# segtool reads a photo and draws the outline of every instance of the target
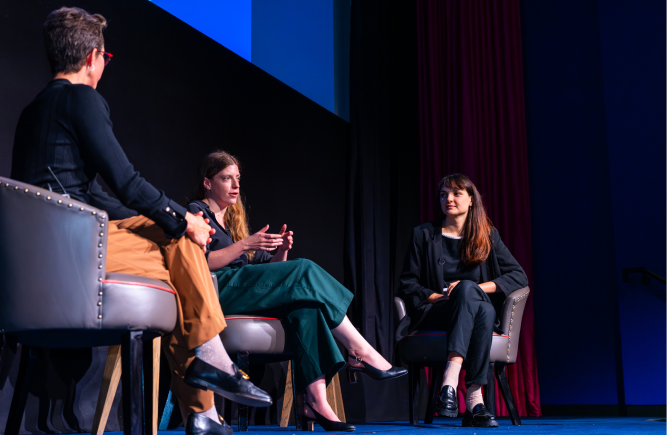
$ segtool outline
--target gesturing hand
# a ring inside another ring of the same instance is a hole
[[[290,250],[293,244],[293,232],[291,231],[286,231],[286,224],[284,224],[281,229],[280,233],[279,234],[282,238],[282,245],[277,249],[280,251],[286,251]]]
[[[266,225],[266,226],[254,234],[242,240],[245,251],[252,250],[258,251],[259,250],[270,251],[283,244],[282,236],[279,234],[270,234],[266,233],[270,225]]]
[[[203,212],[201,211],[194,215],[189,212],[186,213],[185,218],[187,222],[186,234],[198,245],[206,252],[206,245],[212,240],[209,236],[215,234],[215,229],[212,229],[208,224],[209,220],[203,218]]]

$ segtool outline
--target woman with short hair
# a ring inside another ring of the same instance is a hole
[[[467,394],[463,426],[497,427],[498,423],[484,405],[481,386],[486,385],[493,331],[498,322],[494,305],[501,306],[506,296],[528,284],[525,273],[506,247],[488,217],[479,192],[470,179],[462,174],[452,174],[442,179],[439,185],[440,203],[444,218],[415,227],[400,279],[400,285],[397,295],[406,303],[407,313],[399,325],[396,339],[399,340],[418,328],[447,331],[448,341],[448,358],[443,383],[434,407],[441,416],[456,417],[459,411],[456,391],[461,367],[465,367]]]
[[[353,295],[334,278],[312,261],[301,259],[287,261],[287,255],[293,244],[293,233],[283,225],[279,234],[267,233],[268,225],[251,235],[240,193],[240,163],[235,157],[223,151],[217,151],[206,156],[200,166],[195,198],[187,207],[191,213],[204,213],[215,230],[207,255],[209,267],[218,276],[219,298],[223,310],[228,313],[259,315],[280,318],[286,333],[287,344],[295,353],[295,389],[299,392],[306,391],[305,421],[319,423],[326,431],[353,431],[356,427],[340,421],[327,402],[326,387],[336,373],[346,365],[334,338],[341,342],[348,351],[348,371],[364,373],[377,380],[392,379],[407,373],[406,369],[393,367],[362,337],[347,318],[346,313]]]

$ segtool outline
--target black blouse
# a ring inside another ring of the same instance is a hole
[[[460,252],[461,238],[454,238],[443,235],[442,237],[443,251],[442,255],[443,269],[443,292],[450,282],[469,280],[476,283],[480,283],[480,274],[479,265],[475,266],[467,266],[460,261],[461,256]]]
[[[63,78],[51,81],[23,111],[18,121],[13,148],[11,178],[55,191],[61,194],[68,194],[75,199],[106,211],[110,220],[122,219],[141,214],[153,220],[164,230],[167,237],[179,238],[185,233],[187,225],[185,218],[186,210],[148,182],[134,169],[115,137],[107,101],[91,86],[71,83]],[[99,173],[119,199],[109,196],[95,180]]]
[[[203,210],[205,217],[209,218],[211,227],[216,230],[215,234],[211,236],[212,242],[207,245],[207,250],[206,255],[207,259],[210,252],[226,248],[234,243],[231,232],[224,228],[217,220],[214,213],[210,209],[208,205],[202,201],[196,200],[188,204],[187,208],[190,213],[195,214]],[[256,251],[252,264],[269,263],[274,256],[265,251]],[[224,267],[241,267],[249,263],[247,253],[243,254]]]

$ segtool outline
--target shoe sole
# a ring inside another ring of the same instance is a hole
[[[471,427],[490,428],[494,428],[499,426],[497,421],[493,421],[493,422],[488,424],[478,425],[473,424],[470,422],[467,423],[465,422],[462,423],[462,427]]]
[[[358,375],[362,375],[362,374],[376,381],[381,381],[398,378],[408,374],[407,372],[394,376],[381,379],[376,379],[371,376],[368,374],[360,370],[350,370],[350,374],[351,373],[356,376]]]
[[[259,400],[251,397],[233,393],[227,391],[219,388],[218,387],[200,379],[186,378],[184,382],[192,387],[204,390],[210,390],[225,398],[233,401],[241,405],[257,407],[267,407],[272,404],[272,400],[266,401]]]
[[[435,409],[435,412],[439,415],[444,417],[455,418],[458,416],[458,411],[455,412],[443,410],[441,409]]]

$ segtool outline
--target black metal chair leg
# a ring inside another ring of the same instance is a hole
[[[123,425],[124,435],[143,435],[143,429],[142,365],[143,361],[143,331],[129,331],[122,335],[121,342],[121,350],[122,372],[121,378],[122,386]]]
[[[441,369],[430,367],[431,375],[431,384],[429,390],[429,400],[427,406],[424,424],[432,424],[434,416],[435,411],[434,410],[435,401],[437,397],[439,390],[440,386],[442,383],[443,374]]]
[[[244,405],[238,404],[238,432],[248,432],[248,423],[249,411],[248,407]],[[239,369],[246,373],[249,373],[249,352],[239,352],[237,355],[237,365]]]
[[[484,401],[487,408],[491,414],[496,415],[495,402],[495,366],[493,362],[490,362],[487,374],[487,384],[485,389],[486,394],[485,395]]]
[[[420,373],[420,367],[414,364],[409,364],[408,368],[409,396],[409,412],[410,424],[413,425],[419,424],[419,419]]]
[[[232,415],[232,401],[228,399],[224,399],[224,413],[223,417],[226,422],[230,425],[231,425]]]
[[[305,392],[296,392],[296,398],[295,407],[301,410],[305,410]],[[301,431],[314,431],[314,425],[313,421],[306,421],[308,422],[302,420],[301,425]]]
[[[293,359],[291,362],[291,375],[293,398],[293,406],[295,421],[295,430],[299,431],[303,429],[303,422],[302,418],[305,410],[303,400],[298,400],[297,395],[297,391],[295,387],[295,375],[296,367],[295,362]]]
[[[5,429],[5,435],[18,435],[23,418],[32,377],[36,364],[36,352],[28,346],[22,345],[18,375]]]
[[[495,371],[499,386],[513,425],[517,426],[521,425],[521,422],[518,411],[515,405],[506,375],[505,370],[505,365],[500,365],[500,364],[496,366]]]

